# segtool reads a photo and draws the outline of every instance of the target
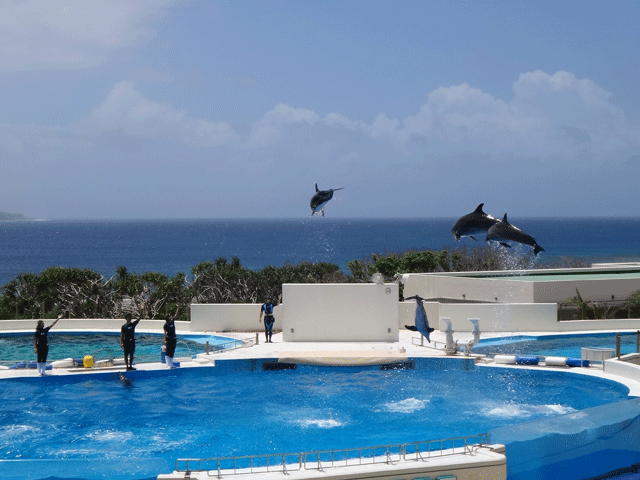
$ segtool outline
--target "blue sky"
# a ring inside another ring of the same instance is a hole
[[[327,217],[459,217],[485,202],[485,211],[500,218],[506,211],[510,217],[639,216],[638,183],[640,176],[640,34],[640,10],[635,2],[402,1],[32,0],[3,0],[0,7],[0,210],[40,218],[307,218],[315,182],[322,189],[344,187],[325,208]]]

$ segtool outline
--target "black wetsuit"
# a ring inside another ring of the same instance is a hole
[[[264,320],[265,330],[265,336],[267,341],[270,341],[272,336],[272,328],[275,322],[275,319],[273,315],[274,304],[268,302],[262,305],[261,309],[265,314]]]
[[[175,324],[174,320],[171,320],[167,322],[166,321],[163,327],[165,336],[165,342],[166,350],[165,355],[173,359],[175,352],[177,340],[175,329]]]
[[[48,354],[48,333],[51,327],[51,325],[35,332],[34,336],[36,349],[37,353],[37,363],[46,363]]]
[[[122,344],[125,356],[128,355],[133,355],[135,351],[135,328],[140,321],[140,319],[129,323],[125,323],[121,328],[121,334]]]

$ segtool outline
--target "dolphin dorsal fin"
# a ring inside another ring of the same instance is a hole
[[[315,191],[318,192],[319,190],[317,186],[317,182],[315,185]]]
[[[509,224],[508,220],[507,219],[507,213],[505,213],[502,221],[507,224]]]
[[[480,203],[476,209],[475,208],[475,213],[477,213],[484,214],[483,209],[484,203]]]

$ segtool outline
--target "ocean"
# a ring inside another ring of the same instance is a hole
[[[4,285],[21,273],[38,273],[50,266],[88,268],[108,277],[114,275],[118,266],[125,266],[129,272],[141,273],[152,271],[172,276],[179,272],[190,274],[192,268],[202,261],[213,261],[220,257],[229,259],[237,256],[244,267],[257,270],[269,265],[280,266],[289,263],[325,261],[336,264],[348,274],[347,261],[367,259],[373,253],[389,253],[410,250],[437,250],[486,245],[481,237],[476,242],[466,237],[457,243],[450,232],[456,218],[406,219],[338,219],[316,216],[302,219],[158,220],[106,220],[0,221],[0,285]],[[640,218],[585,218],[563,219],[524,218],[511,220],[513,224],[534,237],[545,250],[536,257],[534,267],[566,257],[579,259],[589,263],[609,261],[640,261]],[[530,255],[531,247],[519,247],[516,252]]]

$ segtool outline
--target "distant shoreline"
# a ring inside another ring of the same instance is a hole
[[[25,220],[25,218],[23,214],[17,214],[2,212],[0,212],[0,221],[15,220]]]

